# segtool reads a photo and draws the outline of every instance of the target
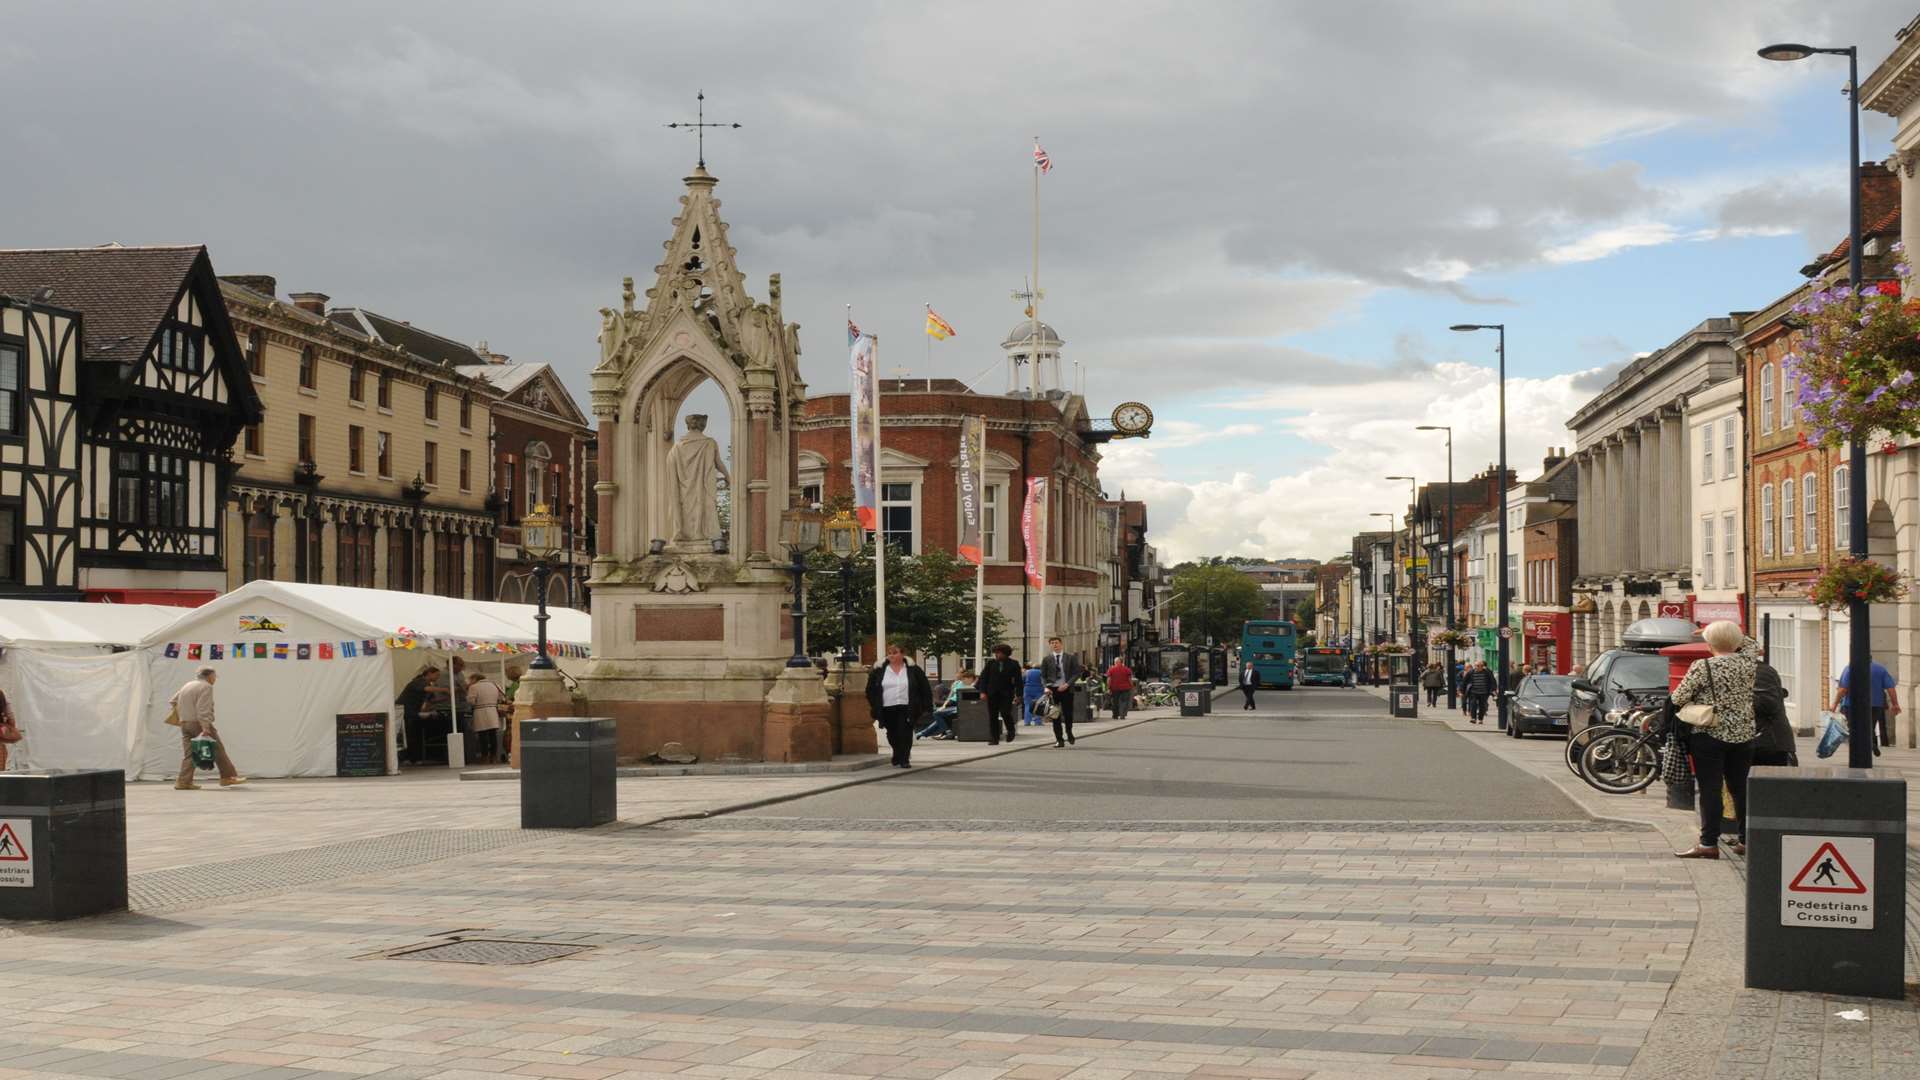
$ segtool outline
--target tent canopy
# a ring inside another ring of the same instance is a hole
[[[63,602],[28,600],[0,600],[0,646],[59,646],[132,647],[190,610],[164,605]]]
[[[443,639],[452,642],[523,644],[537,641],[536,606],[460,599],[425,594],[336,586],[257,580],[188,612],[166,608],[183,623],[213,616],[256,614],[282,606],[338,627],[352,636],[367,638]],[[548,639],[555,644],[586,646],[590,640],[590,616],[574,609],[549,606]],[[156,628],[142,639],[146,645],[161,642],[169,637],[170,624]]]

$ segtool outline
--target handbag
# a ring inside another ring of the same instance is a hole
[[[165,720],[166,725],[177,727],[181,726],[181,719],[178,712],[177,706],[172,706]]]
[[[1716,720],[1715,708],[1709,701],[1681,706],[1677,711],[1677,716],[1681,722],[1696,728],[1712,725]],[[1717,686],[1714,681],[1710,659],[1702,661],[1710,687],[1710,693],[1717,695]]]

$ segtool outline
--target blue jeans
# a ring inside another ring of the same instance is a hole
[[[934,712],[932,722],[916,734],[916,738],[927,738],[948,733],[951,729],[952,721],[957,716],[958,708],[942,708]]]

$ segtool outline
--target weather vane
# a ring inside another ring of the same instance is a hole
[[[724,128],[739,129],[743,125],[735,123],[705,122],[704,117],[704,90],[697,92],[697,120],[693,122],[672,122],[664,125],[672,129],[687,129],[696,134],[698,151],[698,166],[704,170],[704,131],[708,128]]]

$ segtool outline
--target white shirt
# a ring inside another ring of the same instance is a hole
[[[1243,668],[1242,685],[1252,685],[1256,670],[1250,663]]]
[[[886,664],[883,669],[882,690],[882,706],[910,706],[910,687],[908,666],[904,665],[897,671],[890,664]]]

